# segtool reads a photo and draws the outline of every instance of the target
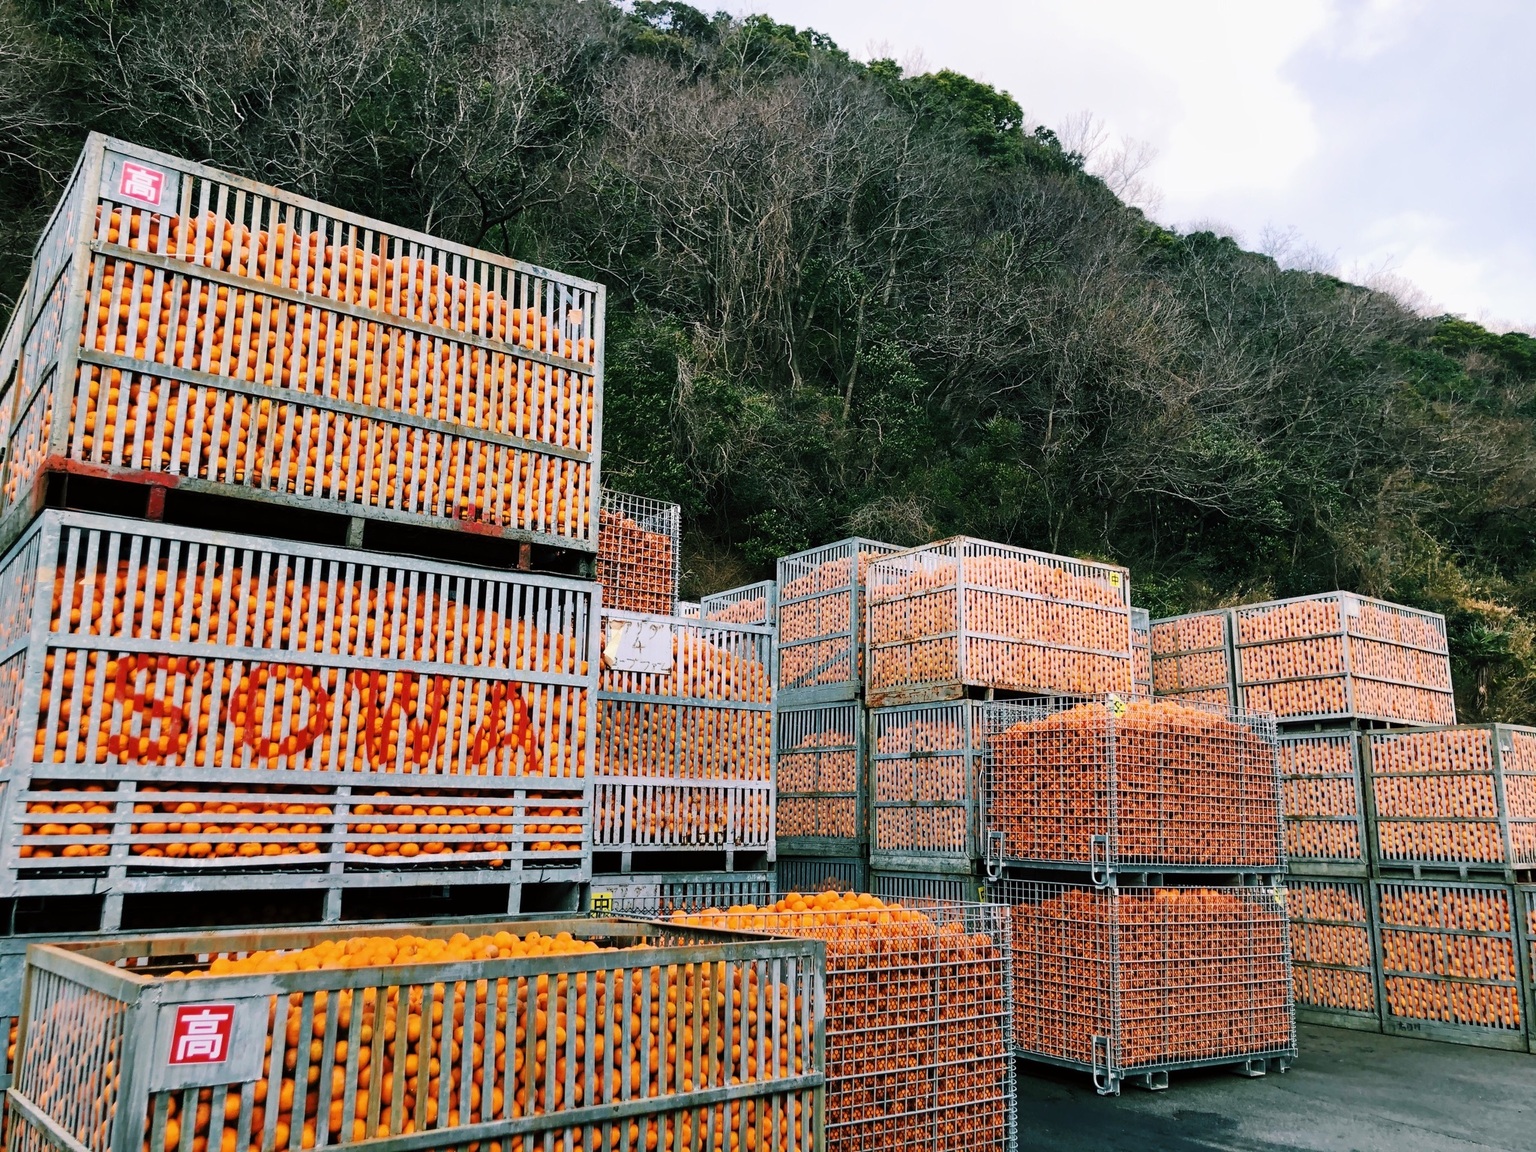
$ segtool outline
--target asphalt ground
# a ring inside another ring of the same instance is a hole
[[[1220,1070],[1171,1073],[1169,1089],[1153,1093],[1127,1085],[1119,1097],[1098,1097],[1086,1075],[1020,1064],[1020,1152],[1521,1152],[1536,1152],[1536,1055],[1482,1049],[1302,1024],[1299,1030],[1299,1059],[1288,1072],[1251,1080]]]

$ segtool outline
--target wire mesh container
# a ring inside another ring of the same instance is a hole
[[[1497,1048],[1524,1049],[1527,1045],[1524,991],[1517,937],[1515,890],[1511,885],[1456,882],[1377,880],[1372,883],[1378,935],[1378,966],[1385,1032]]]
[[[626,852],[661,849],[773,851],[774,844],[774,797],[772,771],[772,687],[770,681],[772,633],[768,628],[611,612],[603,617],[603,662],[598,691],[598,740],[593,843],[598,850]]]
[[[0,543],[10,543],[35,511],[46,472],[74,472],[431,527],[468,524],[478,531],[589,551],[597,545],[594,511],[600,440],[604,289],[596,284],[385,224],[185,160],[92,134],[37,249],[29,286],[0,345],[4,409],[12,414],[0,487]]]
[[[1344,592],[1332,592],[1233,609],[1235,668],[1241,706],[1251,711],[1271,711],[1283,722],[1353,719],[1420,725],[1455,724],[1455,708],[1444,616]]]
[[[392,1136],[408,1147],[465,1147],[487,1140],[505,1147],[733,1147],[737,1141],[793,1152],[824,1147],[824,943],[621,920],[546,920],[455,926],[419,925],[398,937],[352,937],[317,929],[156,937],[40,947],[30,954],[21,1055],[11,1096],[9,1142],[12,1147],[154,1148],[346,1146]]]
[[[1536,869],[1536,730],[1500,724],[1369,734],[1371,795],[1374,819],[1372,848],[1379,868],[1469,875],[1480,872],[1511,876]]]
[[[777,891],[783,893],[814,893],[823,891],[856,892],[872,891],[867,863],[862,857],[788,857],[780,855],[775,863]]]
[[[1132,685],[1128,572],[1121,567],[1049,555],[962,536],[882,558],[870,565],[867,696],[872,708],[959,698],[968,687],[1042,693],[1130,692]]]
[[[14,546],[0,568],[0,744],[9,766],[0,826],[0,896],[95,894],[289,885],[300,871],[311,885],[334,888],[382,883],[381,872],[410,873],[423,883],[484,873],[512,882],[558,870],[574,881],[587,871],[596,615],[590,583],[508,573],[69,512],[46,511]]]
[[[982,904],[905,900],[900,908],[884,907],[872,897],[825,893],[784,898],[768,908],[706,909],[672,915],[673,922],[820,940],[826,942],[827,1148],[833,1152],[1011,1151],[1016,1145],[1016,1083],[1009,1036],[1009,922],[1005,910]]]
[[[678,596],[680,576],[681,510],[679,505],[604,488],[601,497],[597,553],[596,580],[602,588],[602,605],[606,609],[666,616],[673,614]]]
[[[982,704],[973,700],[870,710],[873,778],[870,853],[873,868],[917,872],[971,872],[980,855],[979,810],[983,748]]]
[[[1377,1031],[1381,1028],[1375,961],[1375,944],[1369,887],[1366,881],[1291,877],[1287,880],[1286,907],[1289,916],[1297,1017],[1307,1022]]]
[[[1222,609],[1166,618],[1150,622],[1150,631],[1153,693],[1159,696],[1168,696],[1226,707],[1237,707],[1230,639],[1230,610]]]
[[[1117,1094],[1124,1079],[1143,1079],[1149,1087],[1164,1087],[1169,1070],[1234,1064],[1250,1072],[1286,1068],[1297,1052],[1289,935],[1282,892],[1262,887],[1214,888],[1098,887],[1011,879],[989,883],[990,899],[1012,909],[1014,965],[1014,1045],[1020,1057],[1090,1072],[1100,1094]]]
[[[1285,866],[1274,720],[1181,700],[1109,697],[1100,700],[1052,699],[981,704],[986,747],[986,824],[992,861],[1089,869],[1096,883],[1107,883],[1121,869],[1225,872],[1279,870]]]
[[[700,600],[701,618],[714,622],[738,623],[774,627],[777,622],[777,585],[775,581],[766,580],[706,596]]]
[[[1359,735],[1353,732],[1280,734],[1278,749],[1282,780],[1287,860],[1291,870],[1343,875],[1365,875],[1368,856]]]
[[[781,702],[786,706],[858,700],[863,692],[863,662],[865,642],[865,587],[871,562],[898,550],[895,546],[861,538],[852,538],[778,559],[777,579],[778,643],[778,680]]]
[[[867,713],[862,704],[850,703],[777,710],[775,720],[776,835],[779,851],[790,854],[836,855],[859,854],[866,843],[866,761]]]
[[[1133,690],[1136,694],[1150,696],[1153,692],[1153,683],[1150,626],[1150,616],[1147,609],[1131,607],[1131,642],[1133,662]]]

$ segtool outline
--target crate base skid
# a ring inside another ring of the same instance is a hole
[[[1321,879],[1333,878],[1364,879],[1370,875],[1370,866],[1363,862],[1352,863],[1290,859],[1287,865],[1288,874],[1295,876],[1315,877]]]
[[[866,702],[871,709],[968,700],[976,701],[1015,700],[1021,701],[1071,698],[1086,701],[1093,699],[1090,695],[1077,696],[1056,692],[1030,692],[1000,689],[985,685],[954,682],[934,685],[905,686],[866,691]]]
[[[775,854],[771,851],[732,849],[677,850],[662,848],[619,852],[599,849],[593,853],[593,882],[606,877],[674,873],[772,873]]]
[[[1159,887],[1183,888],[1204,886],[1242,888],[1271,887],[1283,883],[1287,868],[1253,869],[1236,869],[1229,867],[1192,868],[1183,865],[1163,867],[1140,865],[1132,867],[1122,866],[1106,871],[1073,864],[1004,860],[986,862],[988,879],[1060,883],[1091,884],[1101,888],[1132,887],[1138,888]]]
[[[777,892],[782,893],[830,890],[858,892],[870,892],[870,873],[867,861],[861,857],[827,856],[781,855],[776,862],[774,875]]]
[[[596,876],[591,887],[590,910],[594,915],[664,915],[676,908],[694,908],[702,904],[714,904],[722,908],[745,904],[761,904],[769,900],[775,889],[774,872],[721,872],[636,874]]]
[[[862,684],[854,682],[797,689],[777,689],[775,693],[775,707],[789,709],[848,703],[857,703],[863,700]]]
[[[503,569],[592,578],[595,571],[595,553],[570,546],[569,540],[472,521],[418,516],[358,505],[355,511],[339,511],[335,501],[270,492],[147,471],[103,468],[62,457],[47,458],[30,500],[12,511],[0,525],[0,553],[9,548],[44,508],[54,508],[119,515],[180,526],[219,530],[238,523],[241,532],[274,538]]]
[[[1206,1060],[1178,1061],[1114,1073],[1106,1072],[1103,1067],[1016,1050],[1015,1057],[1026,1066],[1032,1064],[1088,1073],[1092,1076],[1099,1095],[1120,1095],[1123,1086],[1128,1085],[1150,1091],[1167,1090],[1170,1086],[1170,1074],[1174,1072],[1213,1069],[1228,1069],[1232,1074],[1248,1078],[1260,1078],[1271,1072],[1283,1074],[1289,1070],[1298,1055],[1295,1049],[1289,1051],[1242,1057],[1223,1057]]]
[[[927,872],[875,870],[871,869],[869,887],[872,894],[883,900],[896,902],[913,901],[919,903],[941,901],[962,903],[978,901],[984,897],[984,887],[977,878],[969,875]]]
[[[1495,864],[1452,863],[1432,865],[1420,863],[1396,863],[1378,859],[1371,866],[1373,877],[1384,880],[1410,880],[1456,882],[1482,882],[1516,884],[1536,884],[1536,867],[1507,867]]]
[[[1387,1015],[1384,1019],[1381,1031],[1386,1035],[1476,1047],[1523,1052],[1529,1050],[1524,1034],[1513,1034],[1504,1030],[1478,1028],[1471,1026],[1444,1023],[1433,1021],[1408,1020]]]
[[[1308,1007],[1298,1005],[1295,1012],[1298,1023],[1381,1034],[1383,1030],[1381,1020],[1375,1015]]]

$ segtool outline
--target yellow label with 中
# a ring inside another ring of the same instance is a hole
[[[1119,571],[1109,572],[1108,578],[1111,587],[1118,589],[1122,587],[1123,579],[1122,575]]]

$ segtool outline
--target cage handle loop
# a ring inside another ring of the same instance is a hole
[[[1100,834],[1091,836],[1090,843],[1089,862],[1092,881],[1095,887],[1101,889],[1108,887],[1111,879],[1111,870],[1109,860],[1109,840],[1107,835]]]

